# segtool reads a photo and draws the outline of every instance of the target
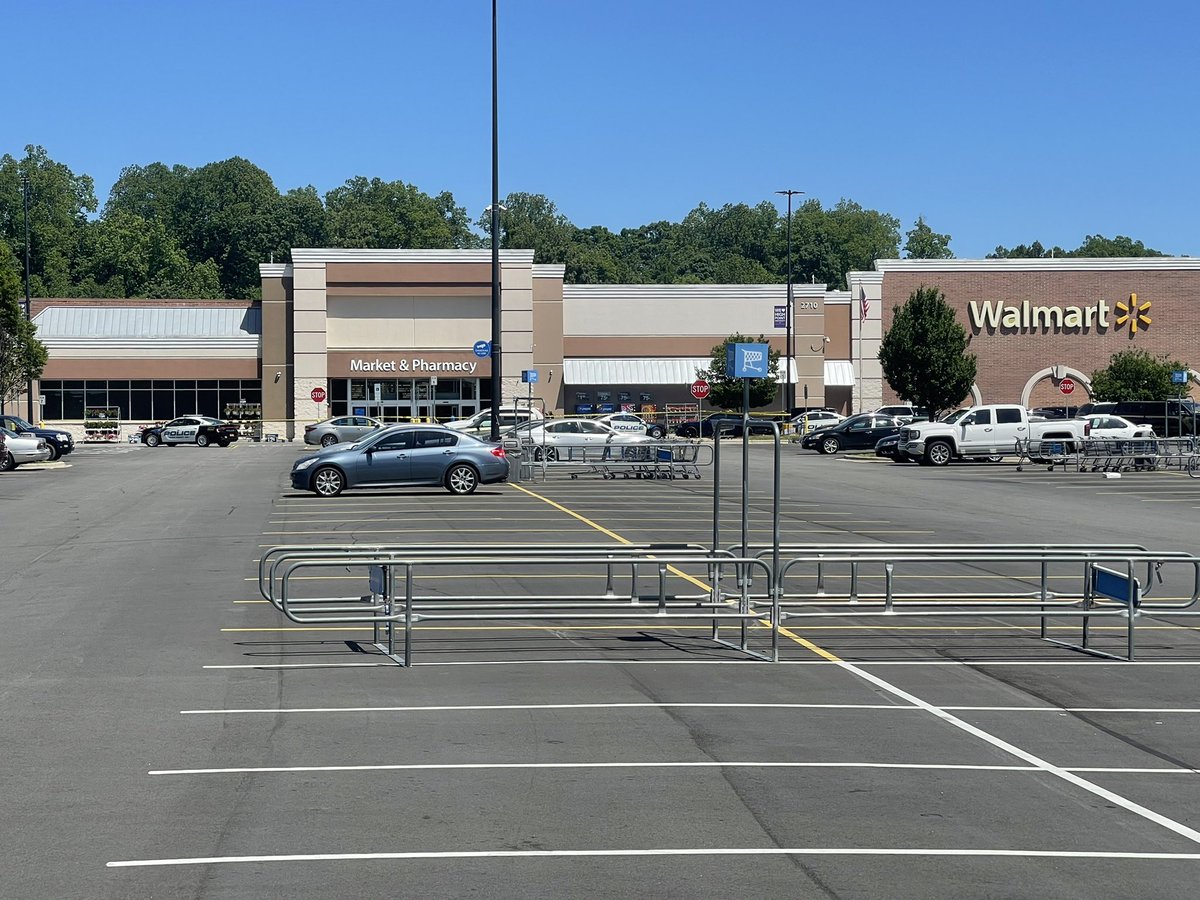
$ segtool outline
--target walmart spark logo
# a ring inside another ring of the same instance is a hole
[[[1151,301],[1139,302],[1137,293],[1131,293],[1128,301],[1118,301],[1115,305],[1118,314],[1115,321],[1118,326],[1123,326],[1128,322],[1131,335],[1136,335],[1140,326],[1145,327],[1152,323],[1152,319],[1147,313],[1152,305]]]

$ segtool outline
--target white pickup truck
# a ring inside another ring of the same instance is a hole
[[[956,458],[986,458],[1015,453],[1019,442],[1031,441],[1035,449],[1040,441],[1062,441],[1064,450],[1069,452],[1084,441],[1087,432],[1086,423],[1079,420],[1049,420],[1031,419],[1026,409],[1018,405],[984,405],[972,407],[952,424],[924,421],[910,423],[901,430],[898,452],[901,456],[927,465],[944,466]]]

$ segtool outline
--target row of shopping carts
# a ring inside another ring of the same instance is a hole
[[[1171,438],[1133,438],[1129,439],[1091,438],[1080,441],[1061,439],[1027,440],[1017,441],[1018,471],[1027,464],[1044,465],[1050,470],[1102,473],[1169,470],[1185,472],[1192,477],[1200,477],[1200,439],[1192,436]]]
[[[543,480],[551,476],[564,476],[574,479],[585,476],[597,476],[607,480],[624,479],[701,479],[701,467],[712,466],[713,450],[710,444],[678,440],[645,442],[633,444],[609,443],[571,446],[540,444],[516,439],[505,443],[505,449],[510,458],[513,480]]]

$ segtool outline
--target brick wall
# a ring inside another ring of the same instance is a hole
[[[1038,371],[1054,365],[1064,365],[1088,375],[1106,366],[1115,352],[1138,347],[1154,354],[1167,353],[1194,368],[1200,368],[1200,271],[1113,270],[1088,272],[1089,271],[1029,271],[887,272],[883,280],[882,303],[885,329],[891,323],[895,310],[921,285],[940,287],[970,336],[968,349],[978,357],[977,382],[985,403],[1019,402],[1026,383]],[[973,328],[968,315],[969,302],[999,301],[1016,306],[1027,300],[1034,306],[1090,306],[1103,299],[1109,306],[1109,327],[1080,329],[1038,328],[1032,330]],[[1139,302],[1151,301],[1151,325],[1132,335],[1127,326],[1116,326],[1116,302],[1127,302],[1131,293],[1137,293]],[[1044,380],[1035,387],[1030,406],[1086,403],[1087,391],[1081,385],[1066,399],[1050,380]],[[884,382],[884,403],[895,402],[895,394]]]

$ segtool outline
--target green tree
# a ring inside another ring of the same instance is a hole
[[[825,211],[818,200],[812,199],[802,204],[793,216],[793,267],[797,281],[812,281],[824,283],[835,289],[845,289],[845,273],[855,270],[869,270],[876,259],[899,257],[900,221],[893,216],[864,208],[858,203],[843,198],[834,208]]]
[[[36,327],[26,319],[20,300],[22,293],[16,258],[8,244],[0,239],[0,401],[7,402],[18,397],[29,381],[40,377],[48,357],[45,346],[36,338]]]
[[[1092,388],[1096,401],[1126,401],[1133,400],[1154,401],[1186,396],[1189,385],[1171,384],[1171,372],[1176,371],[1186,371],[1191,367],[1180,360],[1169,358],[1166,354],[1154,356],[1142,349],[1135,348],[1117,352],[1111,358],[1108,366],[1092,373]]]
[[[768,343],[768,339],[761,334],[756,338],[737,333],[729,336],[721,343],[712,348],[710,366],[697,371],[697,375],[710,383],[709,401],[714,408],[741,410],[743,395],[742,379],[729,377],[726,373],[727,347],[737,343]],[[758,408],[771,404],[776,397],[777,389],[776,377],[781,353],[769,348],[768,359],[769,377],[752,379],[750,385],[750,408]]]
[[[311,186],[289,190],[280,200],[276,217],[278,234],[277,261],[290,261],[290,249],[295,248],[311,248],[328,246],[326,209],[315,187]]]
[[[1111,240],[1100,235],[1087,235],[1079,247],[1073,250],[1066,250],[1057,246],[1047,249],[1038,240],[1029,245],[1022,244],[1010,249],[1000,245],[986,257],[992,259],[1027,258],[1091,258],[1162,257],[1167,254],[1148,248],[1141,242],[1128,237],[1119,235]]]
[[[389,182],[357,176],[326,194],[326,217],[329,241],[333,246],[349,248],[403,248],[420,249],[463,248],[479,245],[471,231],[465,209],[454,204],[452,195],[445,193],[432,197],[401,181]]]
[[[907,259],[950,259],[955,256],[949,247],[951,238],[949,234],[935,233],[922,217],[918,217],[914,227],[906,233],[906,242],[903,249]]]
[[[21,175],[27,175],[30,183],[29,221],[30,225],[30,291],[33,296],[70,296],[75,278],[74,266],[81,234],[87,223],[87,214],[97,209],[92,178],[85,175],[76,175],[66,166],[51,160],[43,147],[30,145],[25,148],[25,156],[19,160],[7,154],[0,158],[0,239],[13,248],[24,247],[24,217]]]
[[[122,169],[117,180],[111,189],[103,211],[105,217],[121,212],[133,214],[147,221],[162,221],[177,239],[179,199],[185,182],[191,171],[188,167],[180,165],[168,166],[160,161],[145,166],[133,165]]]
[[[211,262],[206,266],[194,266],[169,231],[165,222],[158,218],[147,220],[133,213],[119,211],[107,213],[102,219],[88,225],[81,243],[79,269],[80,281],[74,289],[77,296],[180,298],[192,299],[224,297],[219,278],[212,278],[217,268]]]
[[[536,263],[565,263],[574,240],[575,227],[545,195],[518,192],[509,194],[501,203],[500,222],[501,229],[500,244],[503,249],[533,249]],[[486,209],[479,217],[477,224],[485,234],[485,243],[490,247],[491,211]]]
[[[198,168],[186,175],[176,206],[179,240],[189,259],[196,263],[211,259],[217,267],[224,296],[235,298],[252,298],[258,296],[261,285],[258,266],[280,248],[281,237],[277,217],[281,202],[279,193],[267,173],[243,158],[235,157]]]
[[[932,418],[956,405],[968,394],[976,376],[976,356],[966,353],[967,335],[941,291],[937,288],[920,286],[895,313],[892,324],[883,338],[878,356],[887,382],[901,399],[928,409]]]

